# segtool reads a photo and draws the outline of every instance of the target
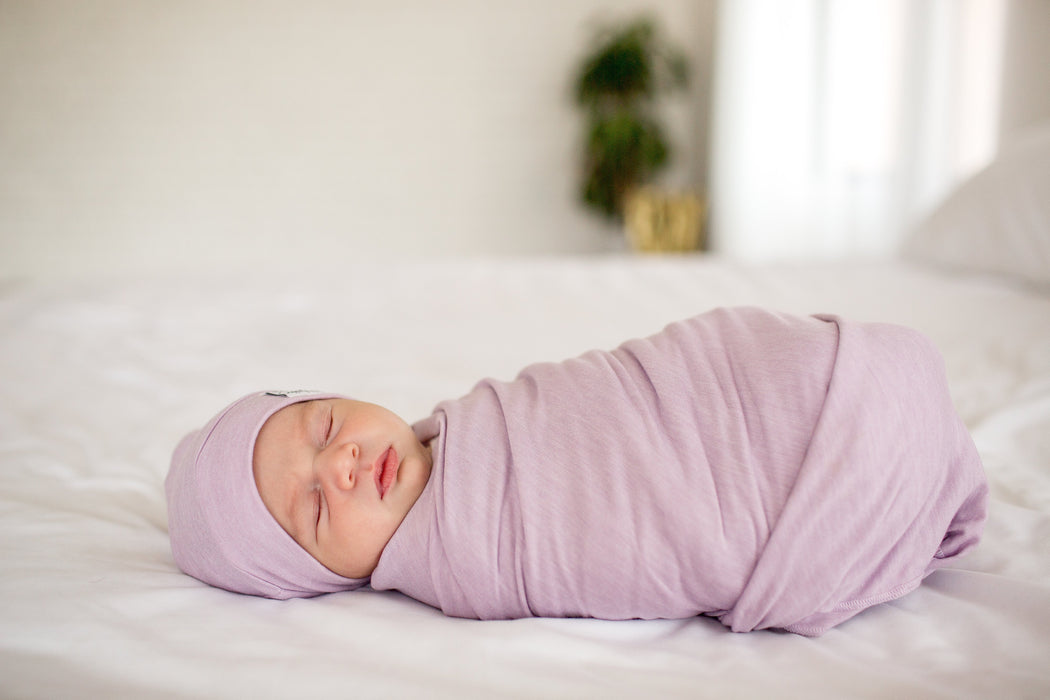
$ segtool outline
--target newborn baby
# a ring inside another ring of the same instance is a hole
[[[443,402],[413,427],[380,406],[317,392],[265,392],[241,398],[177,446],[166,483],[172,551],[182,571],[226,590],[275,598],[303,597],[360,587],[400,591],[454,616],[491,619],[545,616],[615,619],[714,616],[735,632],[772,627],[814,636],[870,607],[912,591],[929,574],[977,544],[985,519],[987,485],[975,446],[950,401],[942,359],[925,337],[902,327],[744,309],[720,309],[670,325],[658,334],[558,363],[532,364],[510,382],[484,380],[463,398]]]

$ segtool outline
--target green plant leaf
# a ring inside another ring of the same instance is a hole
[[[642,17],[623,25],[607,27],[596,37],[590,53],[584,58],[577,72],[575,95],[587,118],[587,133],[584,146],[581,191],[583,201],[604,214],[615,217],[621,215],[624,197],[630,190],[646,181],[668,162],[671,149],[660,124],[653,114],[655,97],[660,93],[670,93],[686,88],[689,78],[688,63],[684,53],[661,37],[653,20]]]

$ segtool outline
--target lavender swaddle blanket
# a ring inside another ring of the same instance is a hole
[[[775,627],[813,636],[875,604],[901,596],[919,585],[922,578],[978,542],[985,515],[987,487],[976,448],[951,403],[941,356],[922,335],[905,328],[822,317],[803,318],[748,308],[718,310],[673,324],[649,338],[628,341],[612,352],[593,351],[570,361],[530,365],[511,383],[484,379],[467,396],[438,404],[433,415],[414,426],[421,439],[432,439],[434,467],[429,484],[385,550],[371,580],[374,589],[396,589],[455,616],[488,619],[527,617],[672,618],[711,614],[736,632]]]

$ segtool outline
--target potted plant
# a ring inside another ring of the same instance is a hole
[[[622,220],[628,195],[668,164],[671,148],[656,112],[657,97],[684,89],[688,83],[688,64],[684,53],[664,39],[651,19],[642,17],[622,25],[603,27],[596,36],[592,48],[579,65],[575,82],[575,97],[586,118],[581,195],[586,204],[609,217]]]

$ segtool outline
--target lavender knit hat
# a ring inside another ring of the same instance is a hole
[[[315,596],[323,593],[356,589],[369,580],[345,578],[324,567],[287,534],[267,509],[258,493],[253,474],[253,454],[256,437],[267,419],[282,408],[303,401],[346,397],[318,392],[255,392],[229,405],[200,430],[185,436],[176,447],[165,483],[170,540],[174,559],[182,571],[208,584],[234,592],[278,599]]]

